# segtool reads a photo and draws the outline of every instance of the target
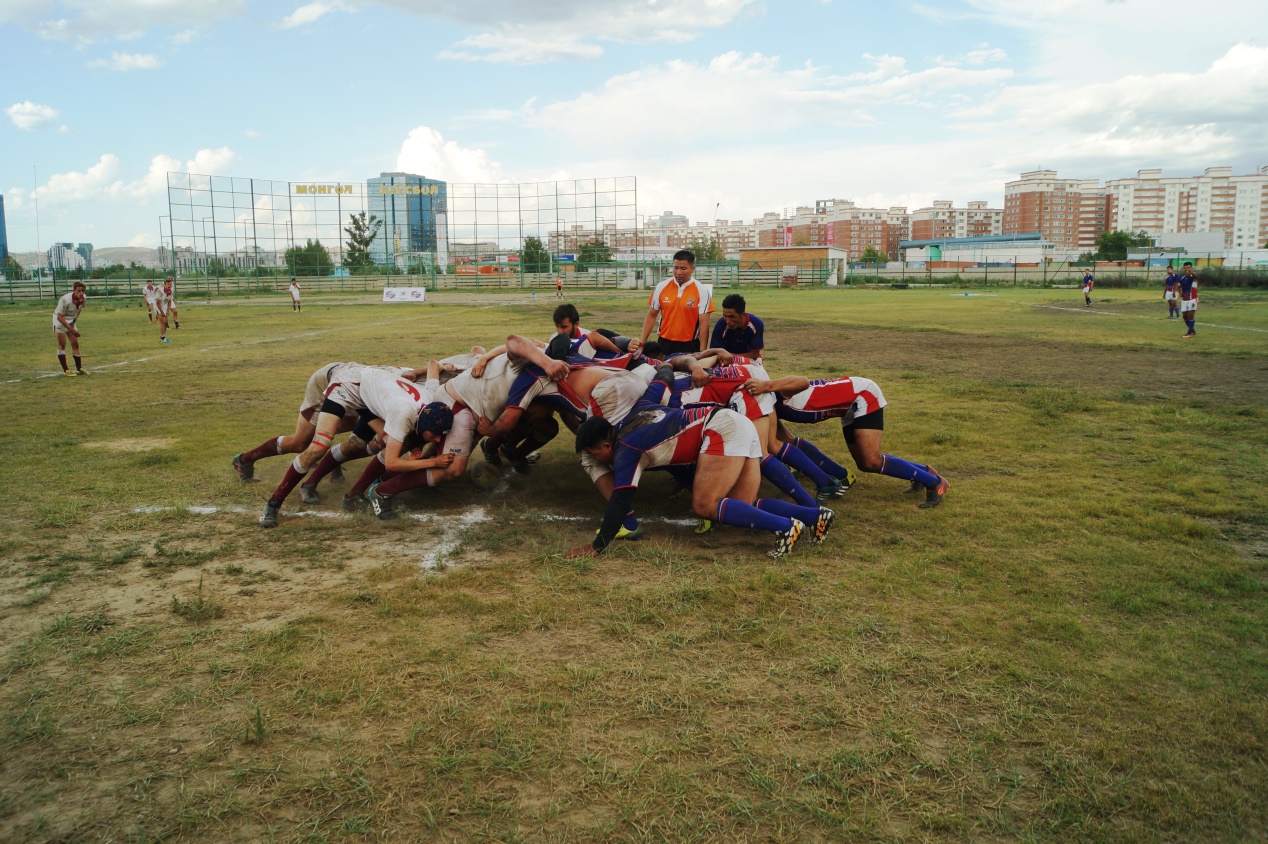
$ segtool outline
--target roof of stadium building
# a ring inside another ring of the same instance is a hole
[[[899,242],[899,247],[904,249],[934,246],[941,247],[973,246],[1021,243],[1034,244],[1046,243],[1041,232],[1029,232],[1012,234],[953,238],[940,238],[924,240],[908,240]]]

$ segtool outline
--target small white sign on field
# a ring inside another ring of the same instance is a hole
[[[389,287],[383,289],[383,302],[425,302],[425,288],[417,287]]]

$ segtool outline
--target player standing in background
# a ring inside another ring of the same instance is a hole
[[[154,284],[153,279],[149,279],[144,290],[144,296],[150,325],[154,323],[154,304],[155,298],[160,288]]]
[[[676,252],[673,257],[673,275],[658,284],[649,298],[649,307],[639,339],[639,349],[645,346],[659,315],[658,341],[661,352],[666,358],[675,354],[700,352],[704,349],[710,313],[713,309],[711,299],[701,284],[694,279],[694,253],[684,249]]]
[[[80,333],[76,326],[76,322],[82,309],[86,303],[86,285],[80,280],[72,285],[72,291],[67,293],[60,298],[54,312],[52,323],[58,347],[57,355],[64,375],[71,377],[88,373],[83,369],[79,344]],[[76,371],[69,370],[66,360],[65,347],[69,336]]]
[[[746,356],[760,362],[764,344],[764,326],[762,320],[746,312],[746,300],[739,294],[730,294],[722,301],[722,317],[713,328],[709,348],[722,348],[729,352]]]
[[[1183,338],[1191,338],[1195,336],[1196,315],[1198,302],[1198,280],[1194,274],[1192,263],[1187,261],[1183,264],[1181,276],[1178,281],[1180,302],[1179,307],[1180,317],[1184,319],[1188,330]]]
[[[180,329],[178,313],[175,298],[173,277],[169,274],[165,279],[164,288],[169,300],[169,311],[170,319],[175,329]]]
[[[1088,269],[1083,278],[1083,293],[1085,297],[1086,306],[1090,306],[1092,303],[1090,295],[1094,285],[1094,280],[1092,272]]]
[[[163,287],[156,293],[154,301],[155,310],[160,331],[160,342],[165,343],[171,343],[166,336],[168,324],[169,313],[174,313],[174,296],[172,288],[172,279],[170,274],[165,281]]]
[[[291,277],[290,282],[289,290],[292,301],[293,311],[302,311],[300,300],[300,288],[295,277]]]
[[[1164,286],[1163,299],[1168,305],[1169,310],[1168,319],[1174,318],[1178,318],[1180,314],[1177,304],[1177,287],[1179,283],[1179,277],[1175,272],[1173,267],[1169,265],[1167,274]]]
[[[555,281],[556,289],[556,300],[563,300],[563,281],[561,276],[557,276]]]

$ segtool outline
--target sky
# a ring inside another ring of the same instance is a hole
[[[681,213],[695,221],[744,220],[823,199],[848,199],[866,207],[923,207],[938,199],[1002,203],[1004,183],[1025,170],[1056,169],[1062,177],[1112,179],[1159,167],[1167,175],[1199,175],[1207,166],[1230,166],[1241,175],[1268,165],[1268,3],[1261,0],[887,0],[464,0],[0,0],[0,177],[11,251],[31,251],[44,248],[54,241],[156,247],[167,170],[291,181],[359,181],[395,169],[453,182],[516,182],[635,175],[640,214]]]

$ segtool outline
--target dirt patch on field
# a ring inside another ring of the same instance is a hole
[[[109,440],[82,442],[81,447],[127,453],[144,452],[168,448],[175,444],[175,440],[167,437],[143,437],[139,438],[124,438]]]

